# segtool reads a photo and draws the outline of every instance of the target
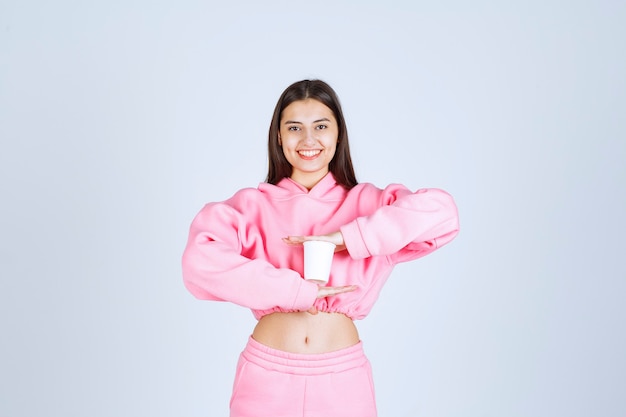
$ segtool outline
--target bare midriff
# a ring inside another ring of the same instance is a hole
[[[360,339],[355,325],[351,319],[340,313],[328,313],[320,312],[316,314],[311,314],[307,312],[295,312],[285,313],[277,312],[262,317],[257,324],[251,336],[260,343],[272,348],[288,352],[313,354],[331,352],[352,346],[358,343]]]

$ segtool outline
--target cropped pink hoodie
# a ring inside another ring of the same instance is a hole
[[[395,264],[424,256],[451,241],[458,233],[459,225],[456,205],[449,194],[439,189],[423,189],[413,192],[401,185],[393,184],[382,190],[369,183],[361,183],[348,191],[337,183],[330,172],[310,190],[286,177],[276,185],[261,183],[257,189],[249,188],[241,190],[227,201],[205,205],[192,222],[188,242],[183,255],[183,279],[188,290],[199,299],[228,301],[250,308],[257,319],[272,312],[306,311],[314,304],[319,311],[342,313],[353,319],[362,319],[369,313]],[[286,245],[282,237],[304,235],[325,235],[339,230],[343,233],[346,250],[335,253],[328,286],[357,285],[357,290],[317,300],[318,285],[303,279],[303,247]]]

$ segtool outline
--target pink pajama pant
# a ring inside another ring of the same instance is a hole
[[[249,342],[239,358],[230,407],[232,417],[377,417],[370,363],[364,354],[361,343],[338,351],[321,354],[297,354],[277,350],[261,344],[250,337]]]

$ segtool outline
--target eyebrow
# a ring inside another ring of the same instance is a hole
[[[323,118],[321,119],[320,119],[313,121],[313,124],[326,121],[327,122],[331,122],[331,120],[327,118]],[[296,121],[288,120],[283,123],[285,124],[303,124],[302,122]]]

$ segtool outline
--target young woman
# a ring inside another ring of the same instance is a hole
[[[227,201],[207,204],[192,221],[188,243],[183,256],[183,277],[188,290],[199,299],[229,301],[251,309],[258,322],[238,362],[231,403],[231,417],[335,417],[376,417],[376,409],[370,364],[364,354],[354,321],[367,315],[395,264],[424,256],[451,241],[459,230],[456,205],[450,195],[439,189],[423,189],[413,192],[401,185],[390,185],[383,189],[356,180],[350,155],[346,125],[338,98],[330,86],[319,80],[304,80],[290,85],[278,99],[269,130],[269,169],[267,179],[256,188],[242,189]],[[327,240],[337,245],[328,285],[303,280],[303,242],[307,240]]]

